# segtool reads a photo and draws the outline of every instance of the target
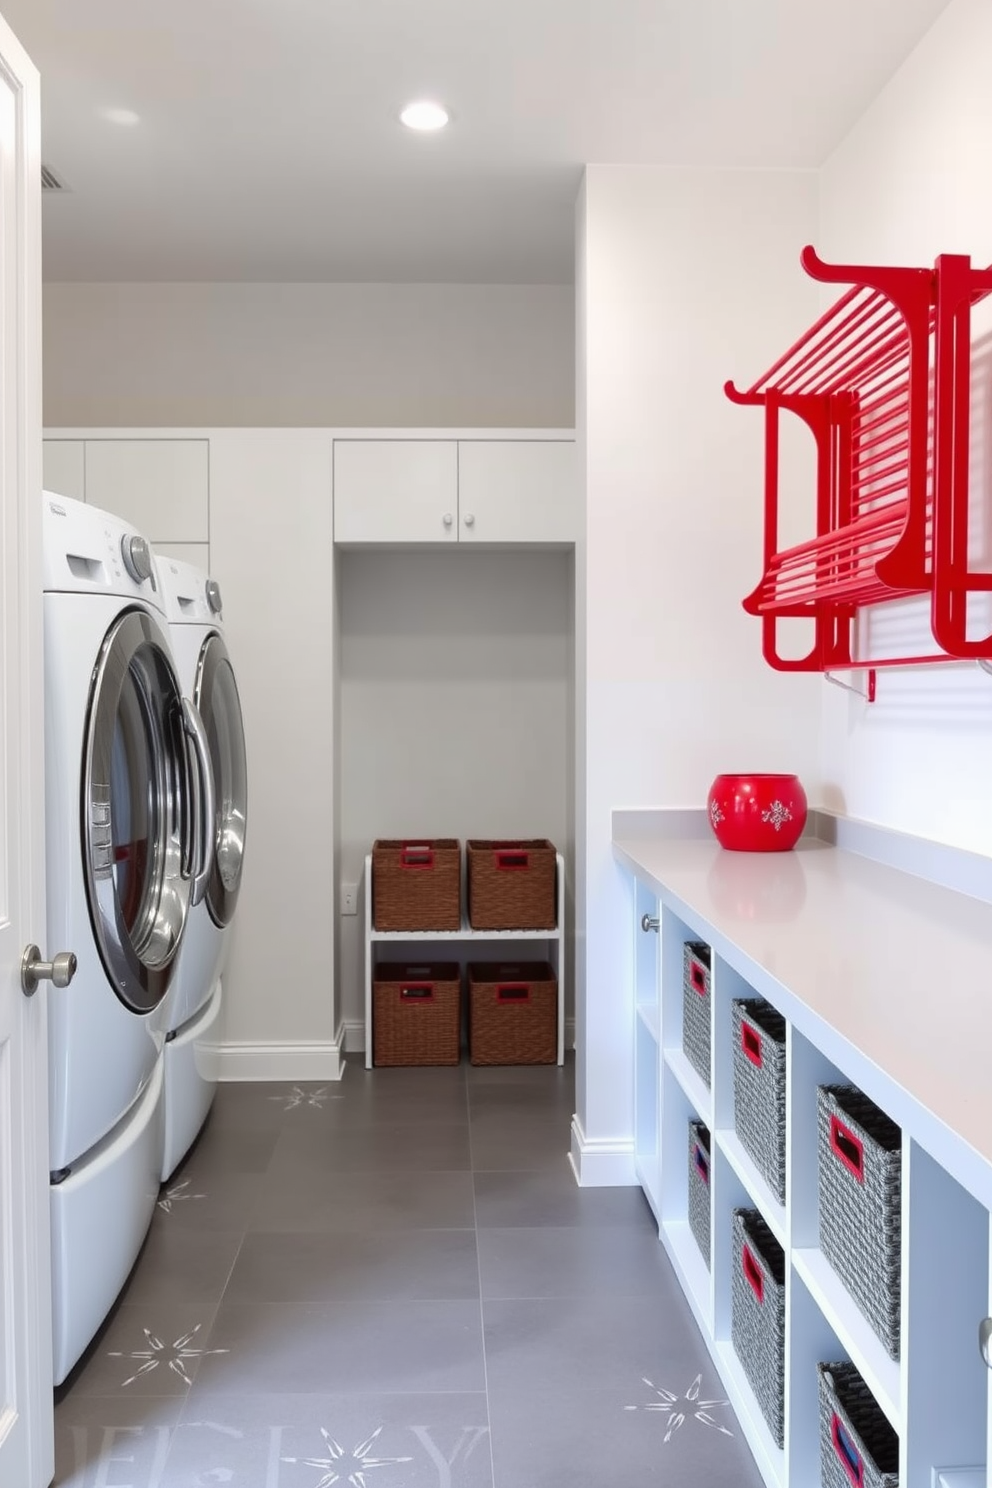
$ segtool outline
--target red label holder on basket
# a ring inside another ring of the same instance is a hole
[[[435,987],[433,982],[409,982],[401,985],[399,990],[401,1000],[423,1005],[434,1001],[435,995]]]
[[[419,843],[404,843],[400,851],[400,866],[404,869],[431,869],[434,865],[434,849],[428,845]]]
[[[506,983],[498,984],[495,989],[497,1002],[507,1004],[518,1004],[531,999],[531,992],[529,983]]]
[[[742,1249],[742,1268],[744,1276],[760,1305],[763,1305],[764,1297],[764,1279],[760,1268],[757,1264],[749,1247],[745,1244]]]
[[[745,1055],[750,1062],[758,1068],[762,1068],[762,1042],[759,1034],[746,1024],[742,1024],[741,1037],[742,1048]]]
[[[494,854],[496,868],[503,871],[519,871],[526,870],[529,866],[529,853],[523,850],[515,849],[511,850],[497,849]]]
[[[690,960],[690,984],[693,990],[701,996],[705,996],[707,992],[705,971],[701,964],[694,959]]]
[[[843,1164],[859,1183],[864,1183],[863,1142],[833,1114],[830,1119],[830,1150]]]
[[[833,1412],[831,1423],[831,1438],[834,1449],[846,1474],[854,1488],[863,1488],[864,1464],[861,1455],[856,1449],[836,1412]]]
[[[694,1146],[694,1164],[704,1183],[709,1184],[709,1165],[707,1157],[698,1141]]]

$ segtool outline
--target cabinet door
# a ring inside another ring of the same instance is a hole
[[[43,486],[46,491],[81,501],[85,499],[85,475],[84,442],[80,440],[43,440]]]
[[[459,535],[460,541],[530,543],[574,542],[577,534],[577,461],[574,441],[459,441]]]
[[[131,523],[152,543],[205,543],[209,541],[208,498],[208,440],[115,439],[86,441],[86,503],[109,510]]]
[[[334,444],[334,541],[340,543],[436,543],[457,540],[457,446],[454,440],[336,440]]]

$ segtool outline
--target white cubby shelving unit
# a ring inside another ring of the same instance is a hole
[[[855,1364],[900,1439],[899,1488],[992,1488],[990,1374],[978,1349],[978,1325],[991,1310],[990,1251],[992,1092],[979,1078],[992,1046],[992,1011],[980,967],[992,966],[992,905],[826,844],[806,839],[792,855],[727,854],[712,841],[615,840],[614,854],[628,870],[633,921],[635,1124],[635,1170],[658,1223],[659,1233],[768,1488],[808,1488],[821,1482],[816,1362],[848,1359]],[[900,1358],[893,1362],[819,1247],[816,1090],[823,1083],[854,1083],[902,1128]],[[758,1209],[785,1252],[785,1448],[777,1448],[731,1344],[732,1210],[742,1205]],[[780,1204],[743,1146],[734,1128],[732,1000],[757,995],[768,999],[786,1019],[786,1203]],[[704,941],[711,949],[711,1081],[701,1080],[682,1051],[683,944]],[[710,1129],[711,1256],[708,1269],[688,1225],[688,1122],[695,1117]]]
[[[557,1065],[564,1063],[564,989],[565,965],[563,926],[564,916],[565,878],[563,854],[556,853],[556,925],[555,929],[487,931],[471,929],[464,899],[464,876],[462,883],[461,929],[449,931],[385,931],[376,929],[373,922],[372,855],[365,857],[364,882],[365,968],[365,1067],[373,1069],[373,1014],[372,991],[374,966],[377,955],[392,962],[423,956],[426,948],[436,948],[432,959],[458,961],[463,968],[468,961],[505,960],[547,960],[553,968],[557,982]]]

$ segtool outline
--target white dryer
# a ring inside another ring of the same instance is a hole
[[[203,901],[192,909],[169,1000],[164,1065],[164,1141],[161,1174],[163,1181],[170,1176],[199,1133],[213,1101],[218,1077],[222,983],[232,922],[240,889],[247,822],[247,770],[244,726],[236,678],[225,642],[220,588],[215,580],[193,565],[158,554],[156,562],[182,692],[193,700],[205,730],[214,781],[216,820],[214,861]]]
[[[149,546],[127,523],[96,508],[44,493],[47,932],[78,957],[71,986],[49,988],[50,1144],[55,1383],[62,1381],[98,1329],[133,1266],[153,1213],[159,1186],[166,1000],[191,904],[204,894],[212,867],[213,788],[205,734],[195,708],[180,692]]]

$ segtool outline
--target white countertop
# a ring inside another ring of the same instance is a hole
[[[794,851],[773,854],[727,852],[712,840],[615,840],[614,854],[740,972],[758,992],[774,1000],[784,1015],[979,1199],[992,1210],[992,905],[816,840],[803,840]]]

